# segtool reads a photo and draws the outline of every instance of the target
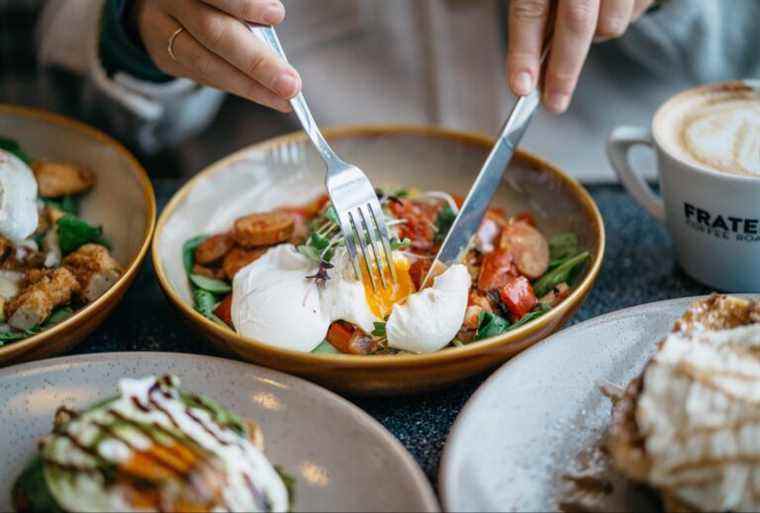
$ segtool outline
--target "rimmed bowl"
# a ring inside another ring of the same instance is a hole
[[[92,224],[102,225],[106,236],[113,244],[113,255],[126,270],[113,287],[97,300],[79,311],[64,322],[35,336],[0,347],[0,366],[48,357],[66,351],[85,338],[103,322],[120,301],[133,281],[148,251],[156,221],[156,203],[152,185],[143,167],[122,145],[100,131],[72,119],[35,109],[0,104],[0,136],[16,139],[31,157],[71,162],[87,167],[96,174],[97,184],[82,202],[82,217]]]
[[[546,315],[503,336],[426,355],[366,356],[312,354],[285,350],[243,337],[203,317],[193,309],[190,288],[183,268],[181,249],[185,241],[202,233],[214,233],[227,229],[237,216],[279,204],[297,204],[300,197],[323,189],[324,169],[317,153],[307,144],[306,136],[300,132],[270,140],[239,151],[202,171],[176,194],[161,215],[156,230],[152,255],[157,276],[165,293],[189,324],[223,351],[255,363],[304,377],[340,392],[359,395],[390,395],[428,391],[452,384],[467,377],[497,367],[507,359],[559,329],[581,305],[592,286],[602,265],[605,243],[604,225],[597,207],[585,189],[554,166],[522,151],[517,153],[493,202],[511,213],[533,211],[540,229],[548,235],[569,231],[577,232],[583,246],[593,254],[590,263],[570,296]],[[494,142],[487,137],[429,127],[387,126],[335,128],[325,134],[343,158],[360,166],[378,187],[408,186],[466,194]]]

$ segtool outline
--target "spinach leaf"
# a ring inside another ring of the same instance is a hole
[[[289,502],[289,511],[293,511],[295,503],[296,495],[296,488],[297,482],[295,478],[290,474],[285,471],[282,467],[278,465],[274,465],[274,470],[278,473],[284,484],[286,488],[288,494]]]
[[[375,322],[374,325],[374,329],[371,334],[375,337],[382,338],[386,337],[387,336],[386,327],[386,323],[384,322]]]
[[[330,245],[331,241],[327,238],[320,235],[315,232],[310,235],[309,238],[305,244],[298,247],[297,250],[303,255],[315,262],[330,262],[334,253],[332,249],[325,251]]]
[[[507,320],[497,315],[484,311],[482,311],[479,316],[479,325],[475,337],[477,341],[501,335],[509,330],[510,324]]]
[[[32,159],[26,154],[17,141],[11,139],[0,137],[0,149],[4,150],[14,155],[28,165],[31,165]]]
[[[208,318],[215,317],[214,312],[218,303],[217,297],[209,291],[198,288],[194,288],[193,292],[194,304],[197,311]]]
[[[564,233],[554,236],[549,240],[550,256],[551,260],[563,260],[575,256],[579,253],[579,244],[577,235],[574,233]]]
[[[44,473],[44,465],[40,456],[35,456],[14,484],[12,494],[15,505],[24,505],[20,510],[36,512],[63,513],[64,510],[60,507],[54,498],[48,486]]]
[[[185,242],[182,249],[183,257],[183,263],[187,274],[191,274],[195,263],[195,250],[209,237],[205,235],[200,235]]]
[[[81,201],[81,196],[70,195],[59,198],[47,198],[43,199],[44,203],[61,211],[67,214],[70,214],[74,216],[79,216]]]
[[[321,343],[321,344],[311,351],[314,354],[340,354],[340,352],[326,340]]]
[[[71,307],[65,306],[54,310],[47,320],[41,324],[22,331],[10,331],[0,332],[0,347],[7,342],[12,342],[22,340],[38,334],[45,330],[63,322],[74,315],[74,311]]]
[[[201,289],[216,294],[225,294],[230,292],[232,288],[229,284],[221,280],[210,278],[196,274],[191,274],[189,277],[192,283]]]
[[[338,226],[340,226],[340,221],[337,212],[335,208],[331,203],[330,205],[325,212],[325,216],[329,221]]]
[[[536,309],[523,316],[520,320],[516,322],[509,327],[508,332],[519,328],[525,325],[534,320],[539,318],[547,313],[551,308],[544,305],[539,305]]]
[[[55,310],[45,322],[43,326],[45,328],[51,327],[61,323],[68,319],[74,315],[74,310],[69,307],[62,307]]]
[[[436,241],[441,242],[445,239],[456,218],[456,215],[449,205],[442,208],[437,217],[435,223],[437,231],[436,236]]]
[[[62,253],[66,255],[78,249],[82,246],[89,243],[98,243],[110,249],[110,243],[103,236],[103,232],[101,227],[96,227],[89,224],[85,221],[71,214],[68,214],[57,221],[59,242]]]
[[[542,297],[558,285],[564,282],[569,284],[575,273],[590,257],[590,252],[585,252],[565,260],[555,268],[551,270],[533,284],[534,291],[537,297]]]

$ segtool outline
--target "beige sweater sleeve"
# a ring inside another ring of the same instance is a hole
[[[157,84],[141,81],[121,72],[110,78],[102,67],[99,55],[100,27],[105,0],[48,0],[38,26],[38,59],[41,65],[62,68],[81,77],[84,84],[82,93],[88,95],[88,102],[97,102],[97,108],[107,116],[110,131],[149,153],[168,145],[173,145],[204,128],[214,118],[223,97],[222,93],[209,88],[201,87],[186,79],[178,79],[165,84]]]

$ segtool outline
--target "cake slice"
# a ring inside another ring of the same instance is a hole
[[[696,303],[676,322],[672,333],[659,344],[657,352],[640,376],[629,384],[622,396],[614,403],[608,446],[616,466],[631,479],[649,484],[660,492],[667,511],[756,511],[760,509],[760,304],[732,296],[714,295]]]

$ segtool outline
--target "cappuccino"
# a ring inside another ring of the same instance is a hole
[[[666,104],[655,119],[654,128],[656,137],[673,156],[690,163],[716,171],[760,178],[760,90],[747,85],[724,84],[718,86],[699,88],[678,96]]]

